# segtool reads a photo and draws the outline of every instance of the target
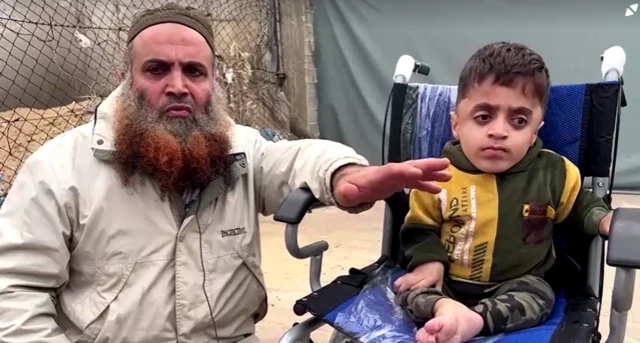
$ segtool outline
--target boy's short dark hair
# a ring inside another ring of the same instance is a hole
[[[460,75],[458,85],[457,103],[464,99],[471,88],[483,82],[488,79],[492,79],[493,84],[508,87],[519,87],[531,94],[539,101],[544,112],[546,108],[550,84],[549,72],[543,58],[525,45],[511,42],[501,41],[485,45],[473,54],[466,63]]]

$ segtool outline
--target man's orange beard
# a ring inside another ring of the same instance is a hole
[[[115,135],[113,163],[125,186],[129,185],[132,176],[137,173],[158,183],[163,196],[172,191],[180,192],[188,188],[204,188],[217,177],[227,171],[231,163],[229,153],[231,145],[227,130],[214,130],[216,120],[212,105],[208,104],[206,113],[194,114],[195,118],[169,119],[160,114],[151,113],[148,108],[142,94],[125,89],[116,111]]]

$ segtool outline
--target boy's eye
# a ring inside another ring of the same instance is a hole
[[[491,117],[489,114],[483,113],[478,115],[475,118],[476,121],[480,123],[484,123],[488,122],[491,118]]]
[[[516,117],[518,118],[513,118],[512,121],[513,125],[517,127],[523,127],[527,125],[527,121],[526,119],[521,117]]]

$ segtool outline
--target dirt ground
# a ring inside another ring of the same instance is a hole
[[[364,267],[379,258],[381,247],[381,226],[383,215],[383,203],[379,204],[367,213],[351,215],[333,208],[317,210],[307,216],[299,232],[300,245],[326,239],[331,248],[324,256],[322,278],[323,285],[347,272],[350,267]],[[258,333],[264,342],[277,342],[283,333],[290,328],[294,322],[301,322],[309,316],[298,317],[294,314],[292,308],[295,301],[310,292],[308,277],[309,260],[297,260],[289,255],[284,244],[284,225],[269,218],[262,218],[263,266],[269,291],[270,308],[267,317],[258,325]],[[94,105],[89,101],[85,101],[45,110],[36,110],[28,108],[21,108],[0,113],[0,170],[3,174],[3,181],[0,188],[4,191],[13,179],[15,173],[27,157],[48,139],[83,123],[90,119],[86,111]],[[614,272],[613,268],[607,267],[605,273],[605,297],[602,304],[603,312],[600,330],[605,338],[608,332],[608,323]],[[629,317],[626,343],[640,342],[640,305],[640,300],[636,300]],[[613,205],[640,207],[640,197],[615,196]],[[316,343],[328,342],[331,332],[330,327],[326,326],[316,332],[312,337]],[[636,282],[636,298],[640,297],[640,282]]]
[[[306,216],[299,230],[299,245],[308,244],[318,240],[325,240],[329,243],[330,249],[324,256],[322,275],[323,285],[331,281],[336,277],[347,272],[350,267],[363,267],[375,261],[380,256],[381,242],[381,227],[384,205],[380,203],[370,211],[357,215],[351,215],[332,208],[317,210]],[[261,222],[263,253],[263,265],[269,291],[270,306],[268,316],[258,325],[258,334],[265,343],[277,342],[283,333],[291,327],[293,323],[303,321],[307,316],[299,317],[294,314],[292,308],[296,300],[310,293],[308,277],[309,260],[297,260],[289,255],[284,244],[284,225],[265,217]],[[600,330],[603,335],[603,343],[608,334],[609,316],[614,275],[615,269],[606,266],[604,291],[606,295],[603,300]],[[626,343],[636,343],[640,341],[640,282],[636,280],[634,305],[629,317]],[[640,207],[640,197],[618,195],[614,197],[614,206]],[[331,328],[325,325],[311,337],[317,343],[327,343],[331,334]]]
[[[0,170],[3,174],[3,181],[0,186],[3,191],[7,191],[7,186],[12,183],[15,174],[27,157],[45,142],[61,133],[84,123],[88,120],[87,111],[92,108],[90,99],[82,102],[74,102],[63,106],[41,110],[29,108],[19,108],[0,112]]]

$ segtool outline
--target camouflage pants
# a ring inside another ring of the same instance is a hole
[[[480,335],[485,336],[525,329],[539,325],[548,317],[554,305],[555,295],[548,283],[542,279],[534,276],[526,276],[488,287],[479,294],[467,297],[458,290],[452,288],[446,280],[442,291],[434,288],[423,288],[397,294],[397,301],[416,322],[424,323],[434,317],[433,308],[436,301],[446,297],[460,302],[479,314],[484,320],[484,327]]]

